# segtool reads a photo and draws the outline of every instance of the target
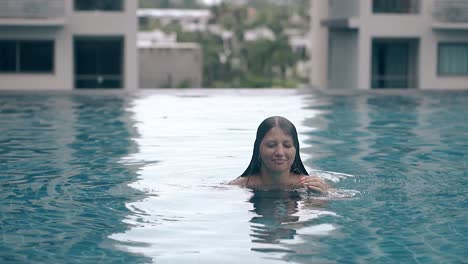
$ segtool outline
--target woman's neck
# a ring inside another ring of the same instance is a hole
[[[291,175],[289,171],[279,172],[273,172],[269,171],[264,168],[261,168],[260,171],[260,175],[259,175],[261,179],[263,184],[269,186],[277,186],[288,185],[290,182],[290,175]]]

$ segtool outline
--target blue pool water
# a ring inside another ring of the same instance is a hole
[[[0,263],[330,263],[463,263],[467,257],[468,239],[468,158],[468,92],[357,93],[344,95],[299,92],[287,90],[179,90],[175,91],[152,91],[124,94],[74,93],[68,94],[0,93]],[[301,142],[303,159],[309,171],[329,180],[337,191],[326,197],[315,197],[299,192],[256,192],[224,184],[243,172],[250,158],[256,128],[263,119],[272,115],[284,115],[296,124]]]

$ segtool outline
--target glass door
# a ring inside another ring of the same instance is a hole
[[[75,88],[122,88],[123,74],[123,37],[76,37],[74,41],[75,80]]]
[[[372,88],[412,88],[416,86],[416,59],[417,55],[416,48],[416,42],[413,40],[373,40],[372,49]]]

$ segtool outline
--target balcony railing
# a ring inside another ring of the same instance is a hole
[[[435,2],[433,14],[436,21],[444,23],[468,23],[468,0],[436,0]]]
[[[63,18],[65,17],[65,0],[0,0],[0,20],[11,19],[26,19],[43,20]]]
[[[329,18],[334,19],[348,18],[355,17],[359,16],[360,1],[358,0],[332,0],[330,1],[329,2]]]

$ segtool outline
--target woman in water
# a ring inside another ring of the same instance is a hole
[[[274,116],[266,119],[260,124],[258,128],[254,145],[253,154],[249,165],[242,175],[229,184],[258,189],[287,190],[303,188],[307,188],[307,190],[322,194],[327,194],[329,187],[324,180],[316,176],[309,176],[300,158],[298,135],[295,127],[288,119],[278,116]]]

